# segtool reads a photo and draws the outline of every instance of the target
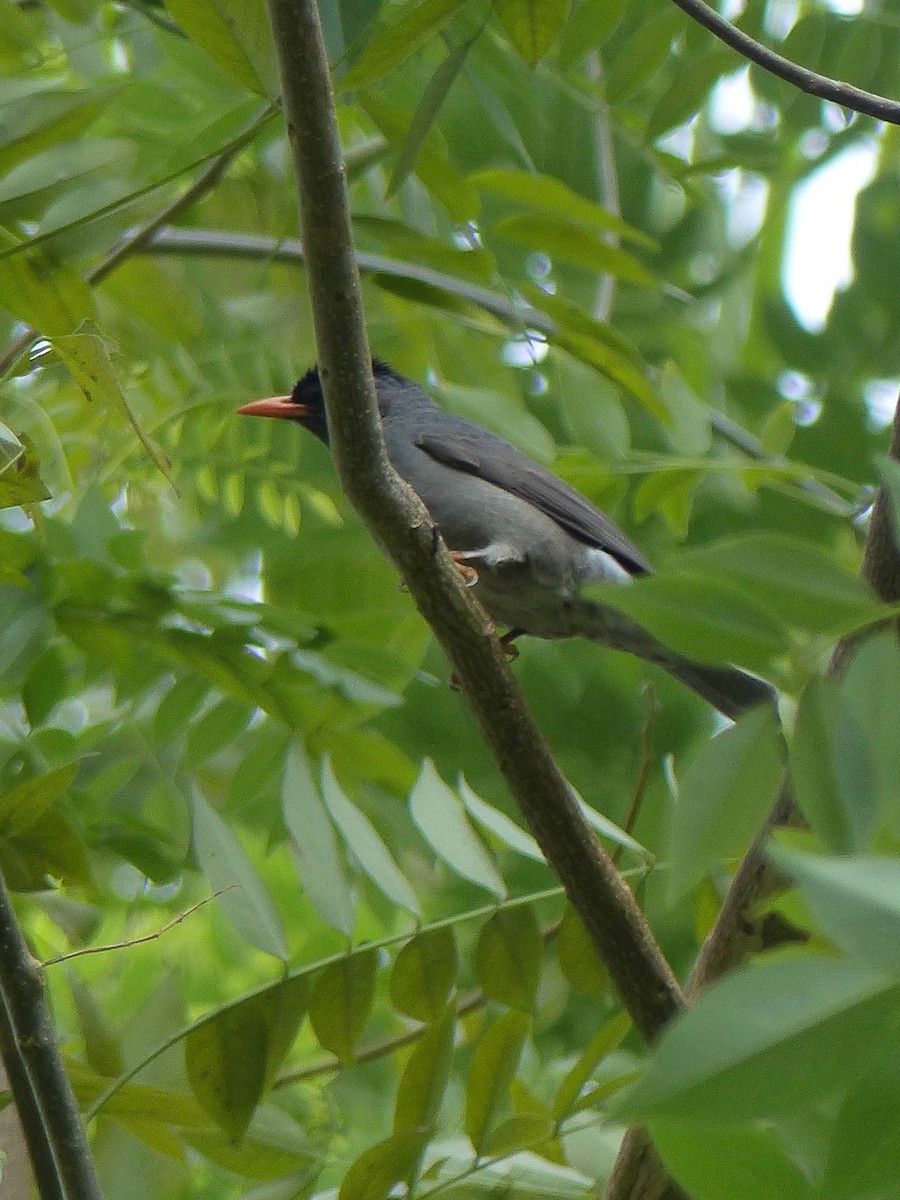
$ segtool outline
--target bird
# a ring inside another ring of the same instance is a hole
[[[732,720],[760,703],[775,703],[775,692],[767,682],[738,668],[697,663],[668,648],[633,619],[581,593],[583,585],[601,582],[627,583],[651,573],[651,565],[640,550],[614,522],[584,496],[501,437],[473,421],[445,412],[423,389],[377,358],[372,367],[386,450],[393,467],[420,497],[464,578],[496,626],[508,628],[502,640],[511,656],[516,652],[512,642],[524,635],[553,640],[579,636],[631,654],[662,668]],[[318,367],[311,367],[289,394],[257,400],[238,408],[239,414],[294,420],[327,445],[329,437],[326,409]]]

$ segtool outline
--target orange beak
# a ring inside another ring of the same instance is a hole
[[[291,395],[284,395],[260,399],[249,403],[237,409],[238,414],[302,421],[308,414],[308,406],[292,402]]]

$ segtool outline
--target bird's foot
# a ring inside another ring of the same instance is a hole
[[[454,564],[462,577],[466,587],[471,587],[478,583],[479,578],[478,571],[464,560],[470,556],[470,552],[462,551],[454,551],[452,550],[448,552]]]
[[[499,638],[499,642],[507,659],[511,662],[519,657],[519,648],[513,644],[515,639],[525,633],[524,629],[514,628]],[[462,684],[456,672],[452,671],[448,681],[450,689],[456,691],[462,690]]]

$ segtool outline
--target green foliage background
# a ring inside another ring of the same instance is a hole
[[[883,615],[858,579],[863,511],[887,438],[868,401],[871,382],[898,375],[897,137],[749,69],[757,110],[750,126],[726,135],[710,119],[710,91],[742,63],[664,0],[325,2],[321,9],[335,74],[372,349],[454,409],[499,430],[610,511],[664,571],[628,597],[645,620],[683,651],[756,669],[783,689],[795,789],[812,831],[783,845],[780,862],[800,884],[777,905],[815,935],[715,988],[649,1058],[515,812],[424,624],[340,496],[326,450],[296,429],[233,415],[248,398],[286,390],[315,357],[309,308],[288,240],[296,237],[295,202],[263,0],[60,0],[6,5],[0,14],[0,337],[9,347],[0,406],[0,864],[40,958],[147,936],[221,888],[158,939],[47,967],[60,1031],[108,1195],[136,1197],[383,1197],[401,1179],[418,1195],[580,1196],[603,1186],[624,1120],[647,1120],[670,1168],[696,1197],[895,1197],[898,1177],[896,1026],[900,910],[897,647],[887,634],[868,644],[841,687],[820,679],[835,639]],[[671,962],[684,974],[777,787],[784,751],[774,722],[756,713],[725,734],[698,700],[654,670],[591,645],[526,643],[515,669],[542,729],[638,891]],[[798,326],[780,285],[788,207],[796,185],[844,149],[878,140],[877,173],[858,199],[854,276],[817,334]],[[809,67],[888,95],[900,95],[899,33],[889,7],[846,17],[813,0],[791,8],[749,0],[739,24]],[[222,165],[156,240],[107,269],[103,257],[222,157]],[[766,189],[758,226],[740,233],[734,206]],[[636,797],[641,809],[630,839],[619,828]]]

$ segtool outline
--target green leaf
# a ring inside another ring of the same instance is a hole
[[[587,52],[604,44],[620,22],[628,5],[628,0],[580,0],[564,28],[560,41],[559,55],[562,67],[566,70],[581,64]]]
[[[735,59],[732,51],[718,50],[694,60],[687,68],[679,71],[652,111],[648,120],[645,135],[648,142],[654,141],[658,137],[693,117],[704,104],[710,91],[720,78],[734,69]]]
[[[367,1150],[352,1163],[343,1179],[338,1194],[339,1200],[386,1200],[397,1184],[405,1182],[414,1174],[427,1138],[427,1132],[408,1130],[391,1135]]]
[[[822,1195],[808,1180],[789,1154],[777,1130],[750,1126],[705,1124],[701,1127],[672,1122],[654,1121],[651,1126],[653,1143],[681,1186],[699,1200],[795,1200],[814,1200]]]
[[[236,931],[250,944],[269,954],[286,961],[288,950],[283,923],[269,891],[238,840],[218,814],[195,788],[191,800],[195,849],[199,864],[213,890],[222,893],[217,898],[217,902]]]
[[[811,1068],[814,1074],[818,1101],[823,1102],[897,1047],[896,1015],[900,989],[894,980],[874,975],[859,964],[810,956],[763,959],[716,985],[666,1028],[641,1079],[610,1104],[616,1116],[632,1122],[656,1118],[723,1123],[785,1116],[808,1103]]]
[[[394,1133],[416,1130],[431,1130],[435,1128],[449,1079],[456,1020],[453,1012],[447,1012],[424,1032],[415,1044],[400,1077],[394,1111]]]
[[[885,500],[890,514],[893,533],[895,550],[900,550],[900,462],[893,458],[883,457],[877,460],[877,464]]]
[[[349,800],[335,777],[330,761],[327,756],[323,759],[321,785],[324,804],[334,823],[365,874],[390,901],[404,908],[418,918],[422,915],[414,892],[368,817]]]
[[[850,813],[858,822],[859,845],[867,845],[866,838],[876,826],[890,829],[895,837],[900,825],[900,740],[895,736],[900,724],[900,647],[892,629],[866,637],[855,649],[841,683],[842,700],[855,716],[853,727],[864,745],[846,748],[847,734],[840,737],[841,750],[852,762],[862,760],[862,782],[871,774],[878,805],[877,816],[870,806],[868,794],[855,794],[847,784],[848,801],[861,804],[861,811]]]
[[[0,295],[4,307],[46,337],[68,334],[84,320],[94,316],[93,300],[90,289],[77,273],[54,262],[37,248],[28,250],[27,243],[19,242],[0,229],[0,250],[16,249],[14,254],[0,255]]]
[[[398,18],[372,38],[351,68],[344,75],[338,84],[341,91],[367,87],[392,72],[433,38],[456,12],[467,4],[469,0],[423,0],[422,3],[408,4]]]
[[[493,227],[496,235],[521,245],[531,251],[541,252],[586,270],[609,274],[628,282],[655,288],[660,286],[659,280],[632,255],[618,247],[608,244],[600,233],[580,223],[540,214],[516,214],[499,219]]]
[[[850,631],[882,616],[884,611],[858,574],[842,567],[815,544],[778,533],[761,533],[733,538],[679,555],[679,567],[713,572],[753,592],[754,597],[776,616],[800,628],[834,636]]]
[[[226,697],[204,713],[202,717],[189,725],[182,763],[185,770],[192,770],[231,743],[245,730],[252,715],[252,709],[246,704]]]
[[[900,963],[900,859],[859,855],[843,857],[831,857],[810,853],[777,842],[768,847],[767,853],[779,869],[792,878],[802,892],[825,934],[840,947],[849,958],[857,958],[877,970],[894,971]]]
[[[559,179],[548,175],[504,168],[493,168],[476,172],[470,176],[471,182],[480,189],[524,205],[546,215],[557,217],[563,222],[586,226],[602,233],[611,233],[650,249],[656,248],[657,243],[643,231],[625,222],[622,218],[583,196]]]
[[[265,4],[260,0],[165,0],[166,6],[189,38],[198,46],[234,81],[251,91],[264,96],[278,95],[277,75],[274,62],[274,53]]]
[[[578,914],[571,904],[567,903],[563,915],[558,946],[558,956],[560,969],[568,984],[577,992],[603,1000],[609,993],[609,979],[607,971],[598,955],[597,950]]]
[[[499,1111],[509,1103],[509,1087],[514,1077],[530,1025],[528,1017],[521,1012],[509,1011],[495,1021],[480,1038],[473,1057],[466,1094],[465,1129],[476,1154],[480,1156],[484,1152],[491,1129],[496,1125]]]
[[[487,997],[499,1004],[529,1013],[533,1010],[535,996],[540,977],[543,943],[537,920],[530,905],[497,911],[483,927],[479,936],[475,954],[475,971],[479,984]]]
[[[856,1200],[860,1196],[891,1197],[900,1176],[900,1083],[894,1061],[879,1065],[850,1091],[836,1116],[830,1137],[821,1194],[832,1200]]]
[[[555,1122],[561,1122],[580,1107],[586,1087],[592,1075],[600,1063],[617,1049],[632,1028],[632,1022],[628,1013],[623,1011],[604,1023],[591,1038],[575,1065],[570,1069],[560,1085],[553,1100],[552,1113]]]
[[[309,1008],[310,1019],[317,1038],[322,1046],[348,1065],[354,1061],[356,1044],[369,1018],[374,1001],[378,956],[376,951],[367,949],[346,954],[341,959],[325,968],[316,980]]]
[[[335,833],[313,779],[302,743],[298,737],[292,741],[285,764],[282,788],[282,810],[287,828],[293,840],[294,859],[306,894],[324,921],[347,936],[352,936],[356,921],[355,906],[339,851]]]
[[[5,791],[0,798],[0,836],[7,838],[19,837],[36,824],[71,787],[78,772],[78,763],[71,763],[53,771],[30,778]]]
[[[800,697],[791,747],[791,775],[798,806],[831,851],[843,854],[867,848],[877,820],[878,802],[870,737],[862,722],[860,714],[847,700],[845,691],[834,681],[811,679]]]
[[[270,1085],[294,1039],[305,1015],[309,996],[309,982],[304,976],[286,979],[236,1005],[231,1005],[191,1029],[185,1040],[185,1066],[195,1096],[219,1127],[234,1141],[242,1138],[264,1092]]]
[[[789,642],[784,626],[741,588],[710,574],[680,572],[642,578],[627,586],[607,585],[584,588],[585,594],[626,613],[648,629],[667,646],[692,659],[702,662],[735,662],[753,669],[766,667],[771,658],[787,650]]]
[[[479,209],[479,197],[476,189],[456,168],[450,158],[444,140],[436,127],[432,126],[423,141],[415,167],[415,173],[422,183],[455,221],[463,223],[476,219]],[[401,146],[407,131],[407,117],[403,110],[389,106],[367,94],[358,101],[374,123],[393,146]]]
[[[409,798],[410,814],[422,835],[438,856],[460,876],[469,880],[500,898],[506,895],[505,885],[483,844],[467,820],[464,806],[456,795],[438,775],[430,759],[425,759]]]
[[[495,10],[498,21],[519,53],[531,67],[536,66],[553,44],[565,24],[569,10],[569,0],[496,0]]]
[[[613,105],[619,104],[639,90],[647,80],[656,75],[662,65],[672,52],[672,47],[677,34],[683,29],[685,21],[683,14],[677,11],[670,10],[666,12],[654,12],[644,24],[628,38],[624,46],[619,46],[615,57],[611,63],[606,82],[606,98]]]
[[[130,424],[148,455],[172,487],[176,490],[169,460],[159,446],[142,428],[120,386],[107,349],[97,329],[89,322],[83,322],[76,333],[52,337],[52,347],[69,369],[88,401],[120,410]]]
[[[672,904],[699,883],[703,876],[721,861],[743,853],[774,803],[784,774],[784,755],[781,731],[775,713],[769,705],[760,705],[738,719],[736,723],[701,746],[684,773],[675,807],[670,852],[671,870],[668,883],[668,898]]]
[[[460,776],[458,790],[467,811],[472,818],[515,852],[536,862],[544,863],[545,859],[536,841],[509,817],[480,798],[469,786],[464,778]]]
[[[436,1019],[444,1010],[456,977],[458,962],[455,940],[451,929],[445,927],[422,932],[405,944],[400,950],[394,962],[389,981],[389,996],[395,1009],[419,1021],[428,1022]]]
[[[40,478],[38,457],[27,442],[20,448],[16,457],[6,461],[0,469],[0,509],[40,502],[52,497]],[[4,449],[8,446],[6,441]]]
[[[59,90],[34,94],[4,103],[0,120],[0,176],[5,176],[14,165],[48,148],[77,138],[121,92],[120,87],[77,91]]]
[[[536,1113],[519,1113],[509,1117],[496,1126],[487,1137],[484,1148],[485,1156],[504,1156],[538,1146],[549,1141],[553,1135],[554,1123],[548,1116]]]

